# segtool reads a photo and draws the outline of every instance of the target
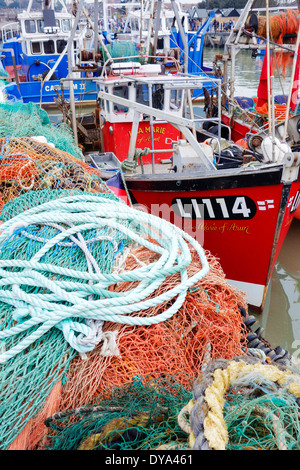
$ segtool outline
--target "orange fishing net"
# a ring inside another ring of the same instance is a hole
[[[106,322],[103,326],[103,333],[107,333],[107,341],[116,334],[117,355],[108,355],[112,349],[101,343],[92,351],[84,356],[77,355],[70,363],[67,381],[62,384],[60,378],[54,384],[43,407],[26,424],[16,438],[10,445],[10,449],[34,449],[44,433],[44,419],[59,410],[66,410],[85,405],[108,387],[123,386],[137,376],[161,377],[165,374],[177,377],[177,381],[188,387],[203,365],[216,358],[230,359],[247,351],[247,332],[238,307],[248,308],[245,295],[228,284],[218,260],[206,251],[210,268],[209,273],[190,289],[182,306],[169,320],[149,326],[140,325],[132,326]],[[40,190],[78,189],[91,192],[110,192],[101,178],[101,174],[76,158],[47,144],[24,137],[18,138],[0,139],[0,192],[6,207],[15,203],[19,206],[21,197],[9,204],[6,203],[25,193],[23,197],[35,198],[34,194],[44,192]],[[125,259],[114,269],[131,270],[145,264],[155,263],[159,255],[144,247],[137,248],[133,245],[127,249]],[[151,296],[156,297],[181,282],[181,277],[178,273],[168,277]],[[135,314],[141,316],[154,316],[169,309],[174,299]],[[199,259],[195,254],[188,270],[189,277],[203,268]],[[111,287],[114,292],[123,292],[132,288],[132,282],[121,282]]]
[[[0,191],[1,197],[0,206],[28,191],[32,191],[44,189],[69,189],[93,192],[108,192],[106,186],[102,181],[100,172],[92,168],[87,164],[67,153],[54,147],[50,144],[42,143],[26,137],[0,138]]]
[[[298,33],[299,22],[299,18],[297,18],[299,14],[299,10],[288,10],[285,12],[281,12],[276,15],[272,15],[270,18],[270,36],[271,40],[279,44],[283,44],[283,42],[296,43],[296,37],[292,37],[284,38],[284,36],[289,35],[294,35]],[[266,26],[266,17],[259,17],[257,35],[265,38],[267,37]]]
[[[70,409],[87,403],[105,389],[112,386],[121,386],[128,382],[135,376],[150,376],[157,377],[164,373],[175,376],[185,387],[189,384],[192,377],[196,377],[203,364],[214,358],[231,358],[246,351],[246,333],[238,307],[247,305],[244,294],[228,284],[218,260],[208,252],[205,252],[210,266],[210,272],[190,290],[182,307],[170,320],[152,326],[118,326],[106,323],[105,330],[117,330],[117,344],[120,355],[108,357],[101,355],[100,348],[95,348],[84,361],[78,356],[72,361],[67,382],[63,387],[61,409]],[[129,254],[126,261],[126,269],[132,270],[142,263],[152,263],[156,255],[144,248],[139,248]],[[181,281],[179,276],[175,275],[153,295],[155,296],[170,288],[170,282],[175,284]],[[202,268],[195,256],[189,268],[189,275]],[[114,287],[116,291],[124,291],[132,287],[132,283],[122,283]],[[144,314],[155,315],[158,314],[151,308]],[[160,313],[164,309],[160,305]],[[165,309],[170,305],[165,304]]]
[[[285,104],[274,104],[274,116],[276,121],[279,122],[284,120],[285,118],[286,111],[287,107]],[[262,106],[258,107],[256,106],[255,108],[257,112],[261,115],[267,115],[268,113],[268,104],[267,102]],[[253,98],[254,102],[257,103],[257,97]]]

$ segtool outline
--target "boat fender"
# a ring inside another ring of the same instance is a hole
[[[285,143],[280,141],[279,139],[275,137],[274,139],[270,136],[266,136],[263,140],[261,144],[261,147],[264,159],[264,162],[273,162],[272,149],[273,151],[273,141],[274,143],[274,161],[277,162],[282,162],[284,158],[285,154],[290,153],[291,150],[288,144]]]

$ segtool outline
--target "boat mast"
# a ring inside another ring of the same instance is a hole
[[[269,134],[271,134],[272,130],[271,123],[272,125],[272,120],[271,97],[271,87],[270,66],[270,29],[269,6],[269,2],[270,1],[266,0],[266,42],[267,64],[267,79],[268,101],[268,112],[269,130]]]
[[[162,4],[162,0],[157,0],[156,18],[155,23],[154,39],[153,44],[153,48],[152,55],[156,55],[157,46],[158,40],[158,35],[160,22],[161,8]]]
[[[29,0],[28,6],[27,9],[27,14],[30,13],[33,1],[34,0]]]
[[[186,35],[183,29],[177,5],[175,1],[176,0],[171,0],[172,7],[175,15],[179,30],[184,46],[184,73],[188,73],[188,60],[189,56],[188,51],[188,44],[187,40]]]
[[[72,67],[74,55],[74,48],[73,44],[74,42],[74,38],[77,28],[79,21],[80,16],[85,0],[80,0],[77,11],[75,19],[70,35],[68,42],[67,48],[68,56],[68,74],[67,78],[69,79],[70,87],[69,89],[70,93],[70,105],[72,121],[72,126],[74,134],[75,142],[78,145],[77,126],[76,118],[75,101],[73,83],[73,74]]]
[[[149,54],[150,47],[150,43],[151,35],[153,28],[154,7],[154,0],[152,0],[151,5],[149,20],[149,24],[148,27],[149,29],[147,37],[146,46],[145,59],[145,63],[147,63]],[[141,22],[141,30],[142,28],[142,20]],[[141,9],[142,11],[142,8]]]
[[[294,56],[293,61],[293,65],[291,79],[290,88],[288,96],[287,108],[286,109],[285,121],[283,137],[283,141],[285,141],[287,134],[287,127],[288,123],[290,106],[292,94],[294,77],[295,76],[295,72],[297,61],[300,59],[298,58],[300,39],[300,22],[298,30]],[[299,79],[299,77],[296,78]]]
[[[241,45],[239,44],[240,38],[244,30],[245,24],[247,20],[250,11],[253,5],[254,0],[248,0],[248,1],[236,23],[233,29],[232,29],[226,42],[224,50],[225,54],[230,54],[231,66],[230,80],[226,88],[229,87],[229,98],[230,96],[229,105],[229,109],[231,113],[233,109],[232,101],[234,97],[235,88],[234,87],[234,79],[233,79],[235,72],[235,60],[236,56],[241,49]],[[257,42],[256,38],[252,39]],[[226,90],[226,94],[228,94],[227,89]]]

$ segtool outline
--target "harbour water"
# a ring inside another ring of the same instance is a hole
[[[258,87],[263,63],[264,55],[258,55],[252,58],[251,51],[245,50],[240,51],[236,57],[235,70],[235,96],[253,97],[257,95],[257,89]],[[283,52],[285,53],[277,53],[271,57],[271,63],[274,76],[274,96],[279,95],[288,94],[290,84],[290,80],[292,72],[292,63],[293,59],[290,53]],[[206,47],[204,53],[204,65],[211,67],[216,54],[222,54],[225,49]]]
[[[290,352],[298,359],[300,358],[300,280],[300,220],[294,219],[280,252],[268,289],[263,313],[255,316],[258,322],[253,328],[254,329],[261,325],[264,329],[263,337],[270,342],[273,348],[279,345]],[[252,57],[250,51],[241,51],[237,56],[235,72],[235,96],[243,96],[252,97],[256,96],[263,62],[263,56]],[[292,70],[292,59],[289,54],[285,54],[277,60],[277,64],[274,68],[274,95],[288,94]],[[205,48],[204,65],[211,66],[215,54],[222,53],[222,49]],[[257,269],[259,269],[259,260],[257,260]]]

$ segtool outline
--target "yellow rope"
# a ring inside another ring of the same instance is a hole
[[[293,394],[296,398],[300,398],[300,376],[287,371],[283,371],[273,365],[259,363],[253,364],[249,364],[244,362],[230,361],[226,369],[217,369],[210,375],[214,378],[212,384],[207,387],[204,394],[204,400],[208,408],[203,424],[204,430],[204,436],[208,443],[210,448],[214,450],[225,450],[228,440],[228,433],[223,414],[223,408],[225,400],[224,395],[232,382],[254,372],[259,374],[269,381],[275,382],[280,386],[286,386],[288,391]],[[189,445],[192,450],[195,444],[196,438],[192,429],[189,438]],[[194,400],[190,400],[188,409],[192,410],[196,403]]]

